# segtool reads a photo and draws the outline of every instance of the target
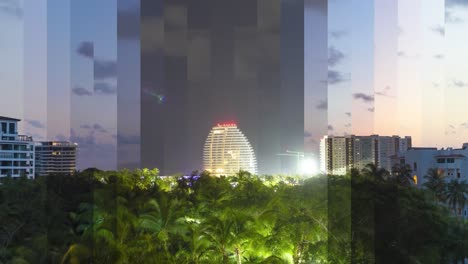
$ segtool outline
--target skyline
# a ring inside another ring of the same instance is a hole
[[[304,150],[317,153],[320,137],[326,134],[335,135],[354,134],[411,135],[416,146],[457,147],[468,140],[468,110],[464,106],[463,98],[468,98],[468,80],[464,79],[464,69],[468,59],[468,51],[463,46],[468,25],[464,18],[468,16],[468,1],[421,0],[413,1],[328,1],[328,6],[305,0],[304,14],[303,65],[304,89]],[[0,64],[0,77],[2,84],[0,103],[1,114],[23,119],[21,130],[39,140],[69,139],[82,145],[82,165],[113,169],[118,162],[118,153],[137,159],[140,152],[142,124],[132,118],[146,106],[163,104],[172,98],[166,96],[164,89],[148,89],[142,81],[140,57],[154,49],[164,48],[164,41],[156,34],[150,33],[152,28],[161,28],[161,13],[156,11],[139,28],[136,23],[141,17],[138,1],[80,1],[40,0],[4,1],[0,2],[0,35],[5,36],[0,46],[0,57],[5,58]],[[185,11],[176,8],[165,12],[174,12],[175,17]],[[141,86],[141,93],[131,89],[133,85]],[[201,37],[198,44],[202,51],[204,43]],[[140,42],[140,36],[154,36]],[[141,109],[127,106],[143,104]],[[121,146],[117,146],[119,127]],[[117,20],[126,26],[117,28]],[[222,120],[214,119],[210,126]],[[233,118],[226,113],[225,120]],[[128,109],[134,112],[123,114]]]

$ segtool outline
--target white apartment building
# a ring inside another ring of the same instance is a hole
[[[33,179],[35,174],[34,165],[34,146],[32,137],[18,135],[18,122],[21,120],[12,118],[0,116],[0,177],[7,177],[5,176],[18,177],[23,175]]]
[[[436,168],[442,176],[449,182],[453,180],[464,181],[468,181],[468,143],[464,143],[462,147],[458,149],[450,148],[443,149],[431,148],[410,148],[406,153],[394,158],[394,163],[406,164],[410,166],[413,172],[413,177],[417,180],[416,185],[420,187],[426,182],[425,176],[430,168]],[[468,205],[463,208],[458,208],[458,213],[468,218]]]
[[[361,170],[369,163],[373,163],[380,167],[391,171],[392,165],[391,157],[400,153],[404,153],[411,145],[411,137],[387,136],[372,135],[370,136],[360,136],[350,135],[336,137],[330,136],[326,136],[321,140],[320,147],[320,168],[322,173],[337,175],[344,175],[353,168]]]

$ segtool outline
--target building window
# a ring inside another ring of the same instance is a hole
[[[16,123],[9,123],[9,134],[14,134],[16,133],[15,124]]]
[[[1,125],[1,129],[2,133],[7,133],[7,123],[6,122],[2,122]]]
[[[454,163],[454,158],[448,158],[447,161],[447,163]]]
[[[417,164],[418,163],[414,162],[413,167],[414,169],[412,170],[416,171],[417,169]]]
[[[442,158],[438,158],[440,159],[437,159],[437,163],[441,164],[446,163],[446,159]]]

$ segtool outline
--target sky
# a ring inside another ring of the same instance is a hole
[[[465,102],[468,97],[468,79],[466,70],[468,61],[468,0],[329,0],[327,5],[318,1],[305,0],[304,20],[304,139],[306,152],[318,153],[318,141],[323,135],[370,134],[412,136],[414,146],[459,147],[468,140],[468,109]],[[139,142],[136,135],[140,132],[140,122],[131,117],[140,114],[120,102],[140,104],[140,94],[133,88],[140,85],[139,62],[140,42],[134,36],[138,31],[130,26],[118,29],[116,20],[137,22],[136,0],[84,0],[80,1],[62,0],[0,0],[0,115],[22,118],[20,132],[33,136],[37,140],[53,139],[71,140],[81,145],[79,167],[99,167],[105,169],[115,169],[118,158],[137,159]],[[117,137],[127,144],[117,150]],[[160,45],[160,39],[156,36],[149,43]],[[117,70],[117,57],[122,66]],[[159,22],[154,20],[152,25],[157,26]],[[117,135],[119,125],[121,134]],[[155,95],[162,100],[161,94]]]

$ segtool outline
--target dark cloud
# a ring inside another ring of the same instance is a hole
[[[102,79],[113,78],[117,76],[117,63],[116,61],[96,60],[94,62],[94,75],[95,79]]]
[[[337,71],[329,70],[328,73],[328,84],[333,85],[348,81],[349,81],[349,78],[345,77],[342,73]]]
[[[325,100],[321,100],[317,106],[316,107],[317,109],[322,110],[327,110],[328,108],[328,102]]]
[[[307,138],[311,137],[312,135],[310,132],[306,131],[304,131],[304,137]]]
[[[464,20],[459,17],[455,16],[454,16],[452,12],[450,11],[446,11],[445,14],[445,22],[451,24],[456,24],[464,22],[462,21]]]
[[[341,51],[336,49],[335,47],[331,46],[328,51],[328,65],[331,67],[333,67],[340,63],[345,57],[345,56]]]
[[[462,126],[460,127],[467,129],[468,129],[468,123],[466,122],[459,125]]]
[[[367,109],[368,111],[373,113],[374,111],[375,113],[375,109],[376,108],[372,107]]]
[[[334,31],[330,32],[330,37],[334,39],[339,39],[347,35],[348,33],[347,31],[343,30],[336,30],[338,31]]]
[[[119,144],[126,144],[124,145],[132,144],[130,145],[136,144],[140,144],[140,136],[138,135],[124,135],[120,134],[122,135],[117,135],[117,140]]]
[[[86,147],[91,146],[96,144],[96,139],[94,135],[94,131],[90,131],[87,135],[81,136],[83,135],[79,135],[73,130],[75,129],[71,129],[70,141],[78,144],[78,146],[82,147]]]
[[[110,84],[106,82],[96,82],[94,85],[94,90],[95,94],[107,95],[111,95],[116,93],[116,88]]]
[[[93,128],[95,131],[103,133],[107,133],[107,130],[104,128],[99,124],[95,123],[93,126]]]
[[[17,18],[21,18],[23,15],[23,10],[22,8],[19,0],[0,0],[0,13],[3,13]]]
[[[352,115],[351,112],[346,112],[345,115],[349,117],[353,116]]]
[[[449,125],[449,128],[454,129],[456,128],[452,125]]]
[[[391,88],[390,86],[386,86],[382,91],[375,92],[376,95],[387,97],[394,97],[390,95],[389,94],[389,90],[390,92]]]
[[[365,103],[370,103],[374,102],[374,96],[362,93],[354,93],[353,96],[353,98],[357,100],[361,100]]]
[[[468,0],[446,0],[446,5],[450,7],[457,6],[468,7]]]
[[[400,51],[396,54],[400,57],[406,57],[406,53],[404,51]]]
[[[92,96],[92,93],[85,88],[81,87],[75,87],[72,89],[72,93],[78,96]]]
[[[41,122],[38,120],[26,120],[27,124],[35,128],[37,128],[41,129],[45,128],[45,125]]]
[[[328,129],[329,131],[333,131],[334,129],[335,128],[331,125],[328,125]]]
[[[434,55],[434,58],[439,59],[443,59],[444,57],[444,55],[442,54],[438,54]]]
[[[80,126],[80,128],[85,129],[90,129],[93,127],[88,124],[84,124]]]
[[[440,35],[443,36],[445,35],[445,28],[443,26],[437,25],[431,28],[431,30],[435,33]]]
[[[55,137],[56,140],[61,141],[68,141],[71,139],[62,134],[57,134]]]
[[[466,83],[460,80],[453,80],[453,85],[460,88],[463,88],[468,86],[468,83]]]
[[[92,42],[87,41],[82,41],[77,49],[77,53],[82,56],[88,58],[94,58],[94,46]]]

